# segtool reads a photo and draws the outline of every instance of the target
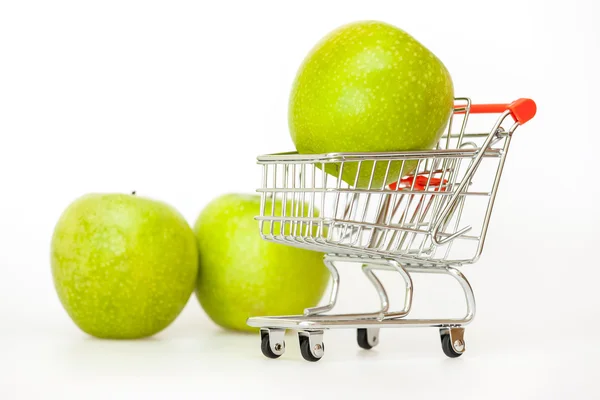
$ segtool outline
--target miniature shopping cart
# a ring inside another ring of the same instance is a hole
[[[447,129],[434,149],[428,151],[312,154],[284,153],[257,157],[262,168],[261,207],[257,218],[262,237],[266,240],[325,253],[324,262],[331,274],[331,290],[328,305],[306,309],[303,315],[250,317],[246,324],[260,328],[262,353],[269,358],[279,358],[285,351],[284,337],[286,330],[298,331],[301,354],[307,361],[317,361],[324,355],[323,330],[343,328],[357,329],[357,340],[360,347],[370,349],[379,342],[379,329],[390,327],[437,327],[440,331],[442,348],[447,357],[459,357],[465,350],[464,327],[473,320],[475,313],[475,299],[471,286],[457,267],[476,262],[481,255],[500,179],[513,133],[536,114],[536,105],[532,99],[520,99],[510,104],[473,105],[468,98],[457,98]],[[413,273],[446,274],[456,279],[462,288],[466,301],[466,313],[463,318],[407,319],[412,306],[413,286],[411,277]],[[340,262],[359,264],[379,296],[381,307],[372,313],[328,314],[335,306],[339,287],[339,275],[335,265]],[[405,283],[404,306],[399,311],[390,311],[388,295],[381,282],[375,274],[375,270],[389,270],[399,272]],[[490,131],[489,114],[496,114]]]

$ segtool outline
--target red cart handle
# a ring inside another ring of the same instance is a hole
[[[535,115],[537,110],[536,103],[531,99],[525,98],[521,98],[509,104],[472,104],[470,107],[470,113],[476,114],[485,113],[501,113],[509,109],[511,115],[515,121],[522,125],[532,119]],[[456,111],[457,114],[461,114],[465,113],[464,108],[467,106],[456,106],[454,107],[462,110]]]

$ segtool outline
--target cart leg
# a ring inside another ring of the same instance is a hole
[[[382,319],[384,315],[389,309],[389,301],[387,293],[380,280],[376,276],[373,272],[373,267],[365,263],[362,267],[363,272],[376,289],[380,299],[381,304],[381,308],[379,312],[380,314],[380,319]]]
[[[304,315],[307,316],[319,314],[327,312],[333,309],[337,301],[338,294],[339,288],[339,274],[335,266],[333,261],[326,255],[324,258],[324,264],[328,269],[330,273],[332,280],[332,286],[330,294],[329,303],[324,306],[309,308],[304,309]]]
[[[420,267],[410,266],[405,268],[407,272],[414,273],[439,274],[444,274],[452,276],[456,280],[457,280],[461,287],[466,301],[466,312],[464,317],[460,319],[456,319],[448,320],[448,324],[452,324],[457,326],[469,324],[475,316],[476,307],[474,294],[471,286],[465,276],[460,271],[455,268],[447,266],[442,268]]]
[[[397,318],[406,316],[409,312],[412,306],[413,286],[411,277],[398,261],[391,259],[381,259],[379,260],[370,260],[368,264],[362,264],[363,271],[376,290],[380,299],[381,305],[380,310],[374,313],[350,314],[331,316],[344,318],[349,317],[365,317],[382,319],[387,318]],[[381,282],[372,271],[379,269],[397,271],[403,278],[405,282],[405,298],[403,310],[393,312],[389,312],[389,299],[386,291]],[[312,316],[328,312],[334,308],[337,301],[340,281],[339,274],[334,263],[336,261],[355,262],[357,261],[333,255],[326,255],[324,258],[324,263],[330,272],[332,280],[332,286],[329,298],[329,303],[324,306],[309,308],[304,309],[304,316]]]
[[[412,280],[408,272],[403,268],[401,264],[394,260],[387,260],[388,264],[392,266],[403,278],[405,282],[405,292],[404,307],[401,311],[397,312],[386,313],[384,318],[397,318],[406,316],[409,313],[412,306],[413,290],[413,285]]]
[[[364,264],[363,267],[363,271],[367,277],[375,287],[379,296],[381,302],[380,319],[399,318],[408,315],[412,306],[413,288],[412,280],[408,272],[403,268],[401,264],[394,260],[389,259],[383,260],[383,259],[376,263]],[[390,270],[398,272],[401,275],[405,282],[405,290],[404,307],[399,311],[389,312],[389,300],[386,292],[380,280],[374,275],[373,270]]]
[[[464,319],[469,322],[474,318],[475,312],[476,307],[474,294],[472,288],[466,278],[461,272],[456,269],[451,267],[447,267],[448,273],[454,277],[460,284],[463,289],[466,301],[467,309],[466,314]]]

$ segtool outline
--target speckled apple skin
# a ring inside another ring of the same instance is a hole
[[[60,300],[70,317],[81,330],[95,337],[117,339],[131,339],[147,337],[157,333],[170,325],[181,312],[193,292],[197,275],[198,259],[195,237],[190,226],[177,211],[165,203],[133,195],[109,194],[91,194],[78,198],[64,211],[55,227],[51,243],[51,264],[54,283]]]
[[[198,300],[209,317],[217,324],[224,328],[239,331],[256,332],[256,328],[249,327],[246,323],[247,319],[253,316],[301,314],[304,309],[318,304],[327,286],[329,274],[323,263],[323,254],[263,240],[260,235],[259,222],[253,218],[260,214],[260,196],[231,193],[215,198],[204,209],[199,216],[194,227],[198,242],[200,261],[196,292]],[[276,208],[280,209],[281,204],[276,201]]]
[[[442,134],[453,108],[454,92],[452,79],[444,64],[430,51],[410,35],[397,27],[378,21],[360,21],[342,26],[325,36],[308,54],[299,68],[290,94],[288,119],[292,139],[299,153],[360,152],[402,151],[432,149]],[[356,176],[356,164],[344,169],[343,180],[352,184]],[[396,180],[400,171],[401,163],[393,163],[386,184]],[[363,187],[368,183],[370,170],[365,168],[359,179],[359,186]],[[382,185],[386,168],[378,167],[375,185]],[[405,171],[413,169],[417,164],[405,165]],[[332,164],[327,172],[334,173],[336,166]]]

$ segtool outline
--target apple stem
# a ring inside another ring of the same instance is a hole
[[[135,196],[136,195],[136,191],[132,191],[132,193],[131,194]]]

